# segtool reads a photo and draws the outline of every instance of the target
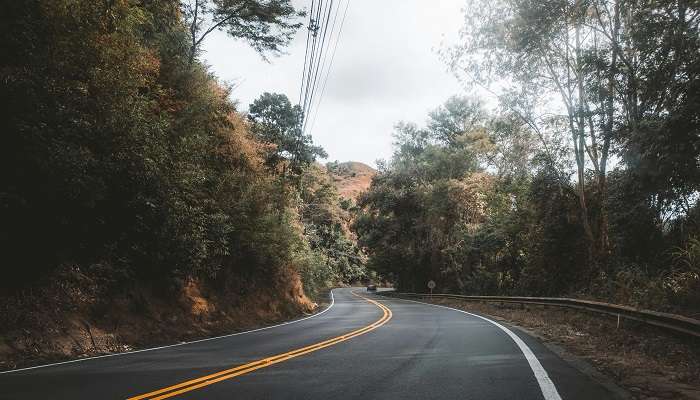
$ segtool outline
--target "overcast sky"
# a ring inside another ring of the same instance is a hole
[[[360,161],[374,166],[376,159],[390,159],[393,127],[396,122],[403,120],[423,123],[429,111],[441,104],[450,96],[461,93],[460,85],[436,54],[442,43],[455,43],[463,21],[461,10],[465,0],[350,0],[349,9],[332,69],[315,124],[311,133],[315,143],[321,145],[329,153],[329,160]],[[249,47],[218,32],[205,40],[203,57],[220,79],[237,85],[231,96],[240,103],[239,109],[245,111],[250,103],[263,92],[285,93],[295,104],[298,100],[307,30],[303,27],[287,50],[287,55],[272,59],[267,63]],[[308,8],[311,0],[294,0],[297,6]],[[346,0],[341,0],[342,8]]]

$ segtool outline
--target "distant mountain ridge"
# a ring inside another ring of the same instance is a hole
[[[368,189],[371,183],[372,179],[377,173],[375,169],[361,162],[350,161],[342,162],[328,162],[326,166],[341,197],[356,201],[360,194]]]

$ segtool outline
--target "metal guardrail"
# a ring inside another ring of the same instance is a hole
[[[690,318],[678,315],[639,309],[632,307],[593,301],[564,298],[536,297],[479,296],[473,296],[446,294],[434,294],[402,293],[391,291],[382,291],[377,294],[391,297],[428,298],[443,298],[470,301],[541,305],[579,309],[601,314],[616,316],[619,324],[620,318],[636,321],[663,328],[672,331],[700,338],[700,320]]]

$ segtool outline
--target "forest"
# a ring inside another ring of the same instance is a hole
[[[277,319],[315,310],[314,300],[331,286],[357,281],[368,276],[363,256],[349,232],[349,213],[325,168],[314,160],[325,153],[298,129],[300,110],[283,94],[263,93],[243,113],[232,99],[231,86],[218,80],[199,58],[200,46],[214,22],[234,40],[244,40],[264,57],[278,54],[301,25],[302,11],[294,9],[287,0],[256,2],[202,2],[109,0],[3,1],[0,26],[2,41],[0,92],[3,125],[0,152],[0,245],[3,277],[0,281],[2,333],[11,347],[22,350],[22,339],[49,329],[70,332],[69,317],[73,314],[108,331],[133,315],[144,314],[159,322],[153,332],[179,318],[176,311],[193,309],[193,324],[203,325],[200,319],[223,320],[224,310],[252,308]],[[158,311],[150,308],[158,298],[164,304]]]
[[[287,0],[252,1],[102,0],[4,0],[0,16],[0,97],[3,128],[0,151],[0,249],[4,258],[0,283],[0,336],[14,338],[47,329],[46,318],[61,326],[70,312],[108,330],[104,311],[119,306],[127,313],[168,313],[171,298],[197,311],[197,318],[222,319],[203,299],[228,307],[259,307],[279,317],[314,311],[327,288],[370,281],[390,284],[402,291],[425,292],[428,279],[437,281],[437,292],[590,298],[697,316],[700,304],[700,2],[685,0],[628,1],[624,0],[476,0],[468,2],[459,43],[441,48],[439,57],[464,86],[427,116],[426,122],[397,122],[392,159],[378,162],[378,173],[357,200],[340,196],[333,174],[352,174],[355,194],[373,172],[357,177],[338,163],[320,164],[328,156],[303,130],[303,110],[284,94],[264,92],[244,110],[236,101],[235,87],[219,80],[201,58],[201,45],[217,29],[250,46],[265,60],[281,54],[302,26],[306,13]],[[148,309],[154,298],[165,302],[166,311]]]
[[[0,256],[0,398],[169,398],[182,395],[204,398],[433,398],[647,399],[700,399],[700,27],[700,0],[380,0],[0,0]],[[556,299],[467,298],[433,293],[481,296],[552,297]]]
[[[439,55],[472,95],[452,97],[428,115],[426,123],[400,122],[395,126],[395,155],[381,166],[369,190],[362,196],[354,226],[361,246],[368,250],[370,267],[397,283],[401,291],[427,292],[426,281],[435,279],[438,291],[482,295],[568,296],[595,299],[696,315],[700,309],[700,103],[700,2],[679,0],[643,1],[600,0],[564,1],[497,0],[468,2],[459,44],[443,48]]]

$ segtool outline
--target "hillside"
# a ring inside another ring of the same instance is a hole
[[[359,194],[368,189],[371,183],[372,179],[377,173],[375,169],[363,163],[354,161],[339,163],[337,161],[326,164],[327,168],[333,179],[333,181],[341,197],[357,201]]]
[[[8,3],[0,16],[4,58],[0,62],[0,116],[4,123],[0,156],[0,251],[3,255],[3,278],[0,282],[0,369],[183,341],[259,326],[309,313],[317,309],[312,299],[325,298],[326,288],[357,281],[366,275],[364,261],[341,217],[345,214],[330,177],[314,172],[314,159],[325,152],[298,130],[298,111],[285,94],[264,92],[251,102],[245,115],[237,111],[234,89],[220,82],[200,58],[190,35],[200,23],[188,8],[187,2],[109,2],[52,0]],[[273,10],[257,7],[250,13],[264,13],[265,21],[256,21],[256,32],[279,32],[274,25],[298,15],[293,7],[274,2]],[[280,50],[297,25],[284,23],[284,37],[257,35],[248,42],[261,52],[263,40]],[[227,12],[224,2],[198,2],[202,12]]]

